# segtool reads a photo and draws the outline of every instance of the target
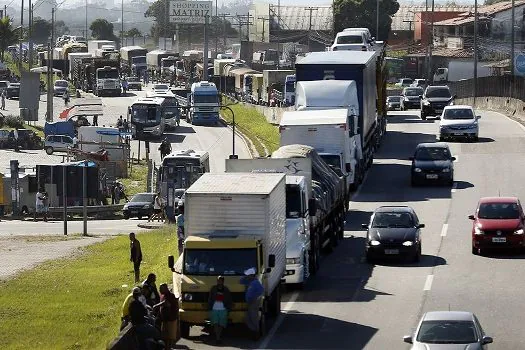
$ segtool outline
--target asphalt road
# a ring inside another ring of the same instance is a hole
[[[226,348],[289,349],[399,349],[410,348],[402,340],[403,335],[410,334],[423,312],[435,310],[466,310],[476,313],[487,333],[495,338],[493,349],[523,349],[523,338],[521,334],[521,317],[525,312],[525,304],[521,302],[521,292],[525,286],[525,272],[521,267],[523,255],[472,256],[470,246],[471,221],[466,217],[473,212],[480,196],[515,195],[525,199],[525,189],[522,184],[525,161],[521,156],[525,146],[525,128],[501,115],[489,112],[481,113],[480,130],[480,141],[476,143],[449,142],[452,152],[458,159],[455,165],[455,183],[453,187],[425,187],[411,188],[410,183],[410,157],[418,143],[435,141],[438,128],[436,120],[421,121],[416,111],[393,113],[389,120],[388,133],[362,187],[354,196],[347,218],[345,239],[335,252],[324,258],[319,274],[311,279],[303,291],[290,291],[282,304],[283,313],[271,329],[267,337],[257,344],[243,337],[242,330],[233,330],[225,340]],[[371,265],[364,262],[364,245],[365,231],[360,228],[361,223],[367,222],[372,211],[379,205],[411,205],[427,228],[423,229],[423,256],[420,263],[393,261]],[[192,340],[181,340],[180,345],[193,349],[212,349],[214,344],[196,328],[191,334]]]

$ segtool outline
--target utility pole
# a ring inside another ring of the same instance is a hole
[[[247,26],[247,39],[249,42],[249,26],[253,24],[253,23],[250,22],[250,20],[252,16],[248,14],[249,15],[236,15],[238,21],[239,29],[239,33],[240,41],[242,41],[242,26],[245,25]]]
[[[88,39],[88,2],[89,1],[85,0],[85,37],[87,41]]]
[[[376,0],[376,36],[376,40],[379,40],[379,4],[380,0]]]
[[[31,70],[33,66],[33,47],[32,32],[33,18],[33,14],[34,4],[33,6],[31,0],[29,0],[29,26],[28,30],[29,48],[29,70]]]
[[[217,57],[218,51],[218,44],[219,38],[218,31],[216,27],[214,27],[215,31],[215,57]],[[217,25],[219,24],[218,21],[219,17],[218,12],[218,0],[216,0],[215,3],[215,16]]]
[[[21,75],[23,68],[23,55],[22,51],[23,31],[23,24],[24,4],[24,0],[22,0],[21,3],[21,19],[20,32],[19,39],[20,37],[19,49],[19,71]]]
[[[226,29],[226,17],[231,18],[230,14],[228,13],[224,13],[219,16],[222,17],[223,29],[223,42],[224,48],[226,45],[226,38],[227,34]]]
[[[265,42],[265,23],[270,21],[270,18],[264,17],[259,17],[257,18],[263,21],[262,41]]]
[[[204,33],[204,43],[203,64],[203,79],[204,81],[208,81],[208,52],[209,48],[208,37],[208,31],[209,17],[211,16],[205,16]]]
[[[281,30],[280,19],[280,6],[281,8],[280,0],[278,0],[277,11],[277,30],[279,34],[278,36],[277,45],[277,54],[278,58],[277,63],[277,69],[280,69],[280,59],[281,55],[280,44],[280,36]]]
[[[121,45],[120,45],[122,48],[124,41],[124,4],[123,0],[121,0]]]
[[[513,97],[514,85],[515,63],[515,27],[514,29],[515,23],[515,1],[513,0],[511,2],[512,9],[511,7],[511,54],[510,61],[511,75],[510,96],[511,97]]]
[[[308,50],[311,51],[310,46],[310,40],[312,25],[312,13],[313,11],[317,11],[320,8],[316,7],[307,7],[305,8],[308,12],[309,10],[309,21],[308,38]]]
[[[473,90],[474,104],[475,106],[477,95],[477,84],[478,72],[477,68],[478,62],[477,38],[478,32],[478,11],[477,0],[475,0],[474,5],[474,59],[474,86]]]
[[[433,50],[434,32],[434,13],[435,7],[434,9],[435,1],[436,0],[432,0],[431,20],[430,42],[429,44],[430,46],[429,65],[430,72],[432,72],[432,54]]]
[[[426,31],[427,40],[426,47],[425,61],[426,65],[426,75],[427,81],[431,81],[430,77],[429,54],[429,38],[430,34],[428,30],[428,1],[430,0],[425,0],[425,14],[423,23]]]
[[[46,120],[52,123],[53,119],[53,91],[52,87],[53,83],[53,58],[54,36],[54,24],[55,10],[56,9],[52,8],[52,22],[51,39],[48,45],[48,58],[47,63],[48,61],[47,82],[47,116]]]

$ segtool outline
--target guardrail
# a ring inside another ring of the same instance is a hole
[[[115,212],[122,211],[124,204],[117,204],[115,205],[107,205],[91,206],[87,206],[87,211],[88,215],[93,214],[98,214],[96,215],[105,214],[101,216],[112,216]],[[73,214],[83,214],[83,206],[68,206],[66,209],[68,215]],[[64,207],[49,207],[49,214],[59,214],[63,213]]]

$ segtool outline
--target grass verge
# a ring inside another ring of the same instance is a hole
[[[129,259],[129,240],[127,236],[120,236],[82,249],[82,253],[73,258],[66,258],[48,262],[32,270],[22,273],[13,279],[0,282],[0,349],[103,349],[117,335],[120,324],[121,305],[133,286],[133,269]],[[167,255],[176,253],[177,247],[176,236],[172,228],[136,234],[142,245],[144,260],[141,271],[143,277],[152,272],[157,273],[157,283],[171,283],[172,279],[171,271],[167,268]]]
[[[233,111],[235,115],[235,121],[236,125],[243,134],[251,140],[260,156],[266,156],[267,154],[266,149],[271,153],[279,148],[279,128],[268,123],[264,115],[260,113],[253,107],[241,104],[234,104],[229,100],[225,98],[223,100],[223,105],[228,105]],[[233,119],[230,111],[223,109],[221,114],[228,124],[232,123]]]
[[[126,195],[130,198],[134,195],[146,191],[147,177],[148,168],[145,161],[141,160],[138,164],[133,164],[128,178],[123,178],[118,180],[125,186],[126,191]]]

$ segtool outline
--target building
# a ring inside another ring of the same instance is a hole
[[[311,51],[324,51],[326,46],[332,45],[333,37],[333,12],[331,6],[317,6],[313,7],[295,6],[277,6],[265,3],[254,3],[249,12],[249,17],[245,18],[248,24],[249,31],[246,36],[252,41],[275,42],[283,43],[286,42],[296,42],[307,45]]]

